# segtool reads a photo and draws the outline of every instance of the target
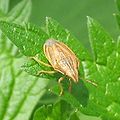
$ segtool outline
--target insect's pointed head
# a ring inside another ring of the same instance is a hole
[[[48,39],[45,43],[46,46],[51,46],[57,42],[55,40],[51,38],[52,39]]]

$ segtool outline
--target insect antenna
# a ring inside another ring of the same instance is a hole
[[[96,87],[98,86],[98,84],[94,82],[89,80],[84,80],[87,82],[91,84]]]
[[[98,86],[98,84],[90,80],[84,79],[86,78],[80,78],[87,82],[91,84],[96,87]]]

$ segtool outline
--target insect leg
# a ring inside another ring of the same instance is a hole
[[[70,84],[69,85],[69,92],[71,92],[72,87],[72,83],[70,79],[69,80]]]
[[[54,72],[56,71],[48,71],[40,70],[42,71],[38,71],[37,75],[39,75],[43,73],[52,74],[56,73]]]
[[[65,80],[64,79],[64,77],[60,77],[58,81],[58,83],[60,87],[60,93],[59,95],[60,97],[63,93],[63,88],[61,84],[61,81]]]
[[[37,58],[38,57],[31,57],[29,58],[33,59],[37,62],[43,65],[49,67],[53,67],[49,64],[45,63]]]

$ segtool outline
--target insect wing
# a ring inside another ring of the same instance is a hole
[[[56,71],[61,72],[61,73],[66,75],[73,79],[76,82],[78,82],[78,72],[79,62],[77,58],[70,48],[66,45],[64,43],[53,40],[47,40],[45,44],[44,45],[44,52],[48,60],[52,66]]]

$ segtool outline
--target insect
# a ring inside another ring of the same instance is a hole
[[[69,77],[70,84],[69,87],[70,92],[71,90],[71,80],[73,80],[76,84],[78,81],[78,75],[79,61],[75,54],[74,53],[68,46],[61,42],[59,42],[56,40],[52,39],[48,39],[44,44],[43,47],[44,53],[46,57],[50,64],[47,64],[39,60],[35,57],[32,57],[33,59],[42,64],[48,67],[51,67],[55,70],[51,71],[39,71],[38,74],[45,73],[52,74],[56,72],[56,71],[62,73],[64,75]],[[61,81],[65,80],[64,79],[64,77],[60,77],[58,81],[58,82],[60,86],[61,92],[60,90],[60,95],[62,95],[63,91],[63,86],[62,88]]]

